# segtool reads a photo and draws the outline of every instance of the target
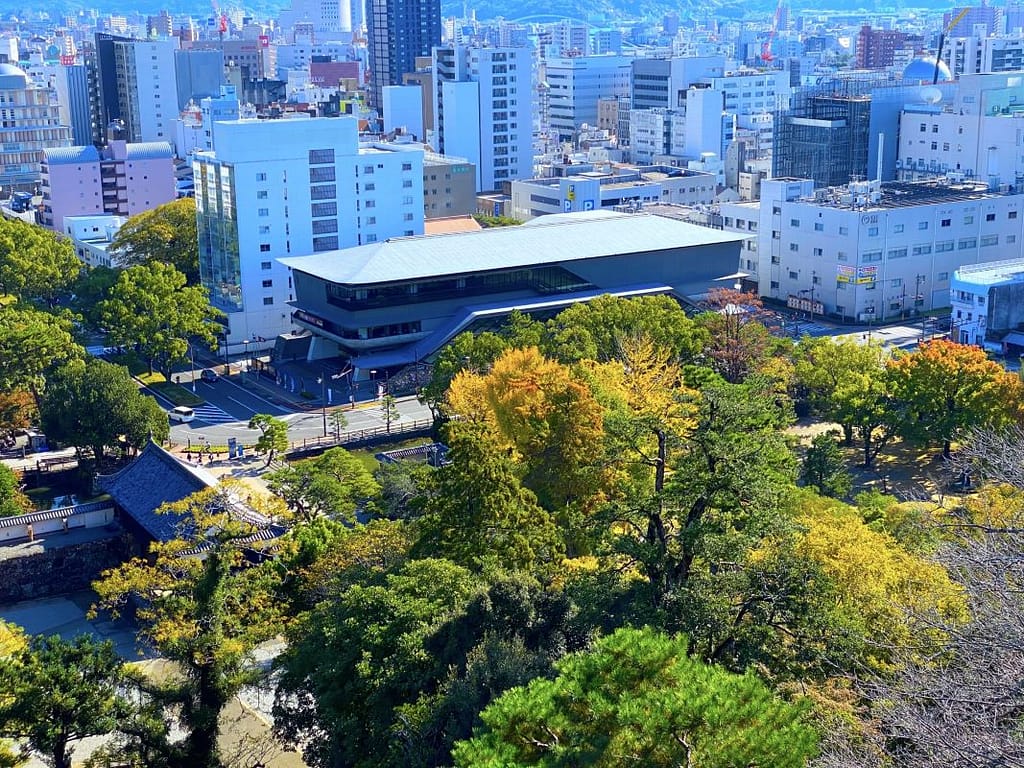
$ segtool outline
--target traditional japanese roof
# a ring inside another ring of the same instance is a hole
[[[97,478],[97,485],[114,499],[120,509],[146,531],[156,541],[166,541],[176,538],[183,515],[157,514],[156,510],[165,504],[179,501],[194,493],[217,485],[216,478],[203,470],[184,463],[155,443],[151,441],[133,462],[119,472]]]

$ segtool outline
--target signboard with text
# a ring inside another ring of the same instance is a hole
[[[824,314],[824,305],[821,301],[815,300],[813,301],[808,297],[790,294],[787,299],[787,307],[793,309],[814,314]]]

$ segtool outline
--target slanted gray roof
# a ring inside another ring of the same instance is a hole
[[[525,267],[635,253],[738,242],[747,239],[745,235],[702,227],[660,216],[645,214],[618,214],[604,210],[544,217],[525,225],[437,235],[394,238],[383,242],[307,256],[281,258],[280,262],[291,268],[337,284],[352,285],[370,285],[473,272]]]
[[[128,160],[134,160],[157,159],[165,158],[169,159],[173,157],[173,152],[170,144],[166,142],[140,142],[126,144],[126,156]]]
[[[44,160],[50,165],[89,163],[99,162],[100,158],[98,151],[95,146],[90,145],[86,146],[79,146],[55,148],[48,148],[43,150]]]
[[[176,538],[183,516],[170,514],[156,514],[156,510],[164,504],[179,501],[194,493],[216,485],[216,479],[205,471],[188,465],[178,459],[155,443],[150,442],[133,462],[115,474],[97,477],[97,485],[112,497],[122,511],[136,522],[156,541],[168,541]]]

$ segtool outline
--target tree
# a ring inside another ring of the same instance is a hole
[[[23,514],[32,510],[30,499],[21,491],[21,485],[17,476],[11,468],[4,464],[0,464],[0,517],[6,517]]]
[[[69,287],[78,275],[82,265],[74,252],[69,240],[49,230],[15,219],[4,217],[0,222],[0,294],[7,293],[26,301],[40,301],[52,306],[56,298]]]
[[[269,466],[277,453],[286,451],[288,447],[287,423],[282,420],[267,414],[254,414],[248,424],[248,429],[258,429],[261,433],[255,445],[256,452],[267,452],[267,462],[265,466]]]
[[[460,371],[467,370],[479,373],[487,371],[496,359],[508,346],[506,339],[494,332],[485,332],[478,334],[462,332],[440,350],[431,370],[431,380],[421,390],[420,399],[430,407],[435,419],[443,416],[443,403],[452,380]]]
[[[662,295],[626,299],[606,295],[576,304],[563,311],[548,323],[548,351],[557,359],[567,363],[589,359],[601,362],[617,359],[620,355],[620,344],[623,339],[647,338],[658,348],[666,351],[674,363],[687,363],[695,359],[707,340],[706,333],[688,317],[674,298]]]
[[[381,416],[385,421],[387,433],[390,433],[392,422],[401,419],[401,414],[397,407],[395,399],[391,394],[385,393],[381,400],[380,406]]]
[[[49,371],[71,360],[78,359],[85,355],[84,349],[74,341],[71,332],[72,324],[65,318],[27,307],[0,306],[0,391],[9,392],[18,388],[30,390],[37,402],[41,396],[46,375]]]
[[[449,431],[448,464],[436,470],[421,524],[421,538],[414,552],[422,556],[441,556],[466,567],[479,569],[488,565],[514,569],[529,569],[560,560],[564,546],[551,515],[538,505],[535,495],[520,484],[514,463],[495,436],[482,425],[454,424]]]
[[[241,494],[258,506],[249,487],[228,483],[192,494],[179,502],[162,506],[159,513],[180,515],[179,538],[152,544],[147,558],[134,558],[104,573],[93,586],[99,597],[99,606],[118,615],[132,600],[140,627],[138,636],[176,665],[180,674],[151,685],[152,696],[166,704],[165,713],[175,714],[186,734],[183,744],[177,747],[176,764],[205,768],[221,768],[218,752],[219,716],[225,705],[242,687],[258,679],[260,672],[252,657],[253,648],[276,633],[280,621],[267,570],[245,566],[246,541],[259,530],[254,516],[238,514]],[[255,510],[269,518],[282,510],[272,507]]]
[[[813,438],[804,458],[801,470],[801,480],[806,484],[814,487],[823,495],[839,498],[847,497],[852,487],[852,478],[846,468],[845,459],[835,439],[839,432],[832,431],[818,434]]]
[[[0,659],[0,735],[10,738],[24,738],[56,768],[71,768],[72,744],[84,738],[107,734],[117,729],[120,721],[133,710],[120,692],[128,677],[125,667],[109,641],[97,642],[87,635],[81,635],[71,642],[57,637],[34,636],[24,649]]]
[[[832,394],[834,418],[851,429],[851,433],[859,444],[865,467],[871,467],[881,450],[898,435],[906,415],[893,395],[893,383],[890,369],[886,368],[879,371],[870,369],[849,373]]]
[[[38,409],[31,393],[24,389],[17,388],[4,392],[0,392],[0,436],[17,429],[28,427],[38,419]]]
[[[74,286],[74,298],[70,307],[81,316],[86,327],[99,332],[104,327],[100,313],[100,304],[108,295],[118,280],[120,269],[98,266],[82,270]]]
[[[112,342],[119,345],[137,347],[148,360],[151,373],[154,361],[162,361],[166,374],[173,362],[184,358],[188,352],[188,337],[197,337],[212,347],[216,341],[214,320],[220,313],[210,306],[207,293],[200,286],[186,286],[186,277],[172,265],[152,262],[147,264],[128,268],[120,273],[107,298],[98,307],[99,314]]]
[[[670,637],[647,628],[620,630],[596,643],[591,651],[571,655],[556,663],[558,675],[554,680],[536,679],[524,687],[506,692],[481,714],[485,725],[470,741],[459,743],[453,751],[456,767],[467,768],[500,765],[512,768],[530,766],[560,767],[619,765],[721,767],[769,765],[779,768],[801,768],[816,753],[817,735],[802,719],[806,707],[781,701],[754,674],[736,675],[692,658],[685,637]]]
[[[195,286],[200,284],[195,198],[184,197],[131,217],[117,232],[109,250],[124,266],[137,266],[155,262],[170,265],[185,275],[188,285]]]
[[[86,362],[76,361],[61,368],[52,375],[40,407],[41,419],[45,431],[52,439],[75,447],[91,449],[96,462],[102,460],[106,449],[118,446],[122,442],[132,449],[139,450],[151,439],[158,442],[166,440],[169,434],[169,423],[165,413],[151,396],[142,394],[126,369],[96,358],[89,358]]]
[[[324,452],[321,456],[292,464],[266,476],[268,488],[283,499],[299,520],[310,521],[323,514],[350,523],[355,522],[355,514],[379,494],[380,488],[370,472],[361,461],[343,448],[333,448]]]
[[[338,409],[330,413],[329,420],[336,439],[340,437],[341,433],[349,426],[348,418],[342,410]]]
[[[759,297],[754,293],[722,288],[710,289],[703,305],[705,312],[698,317],[697,322],[709,335],[704,349],[713,369],[730,383],[740,383],[767,358],[773,339],[766,326],[768,316]]]
[[[952,441],[959,431],[970,427],[1001,428],[1018,419],[1024,396],[1024,383],[997,363],[988,359],[983,349],[942,339],[937,339],[924,344],[915,352],[899,356],[889,363],[893,394],[905,413],[901,423],[902,432],[909,439],[924,443],[937,442],[941,444],[943,457],[949,458]]]

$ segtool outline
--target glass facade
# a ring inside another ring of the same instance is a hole
[[[468,274],[440,279],[425,279],[364,288],[328,283],[326,287],[328,303],[351,310],[377,308],[451,299],[481,298],[513,292],[531,291],[540,296],[554,295],[591,289],[595,286],[564,268],[556,266],[543,266],[534,268],[501,270]]]
[[[197,177],[196,196],[200,273],[203,286],[208,290],[212,305],[227,313],[243,312],[240,260],[235,196],[232,167],[214,163],[204,162],[196,164]]]

